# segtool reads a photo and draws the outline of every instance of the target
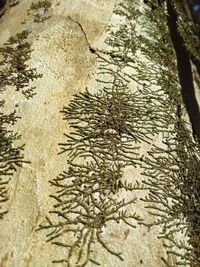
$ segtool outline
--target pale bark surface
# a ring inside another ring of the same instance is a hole
[[[116,22],[118,18],[113,16],[113,10],[116,0],[54,0],[50,9],[50,18],[41,23],[33,23],[33,16],[26,14],[32,1],[28,0],[21,0],[19,4],[10,9],[1,17],[0,28],[0,43],[3,44],[8,38],[25,29],[31,29],[30,38],[33,51],[30,65],[44,76],[34,82],[37,94],[31,100],[26,100],[19,94],[9,88],[4,96],[9,100],[6,109],[11,110],[17,104],[19,108],[19,114],[22,118],[15,126],[16,130],[23,136],[20,142],[25,143],[25,160],[31,160],[31,164],[25,164],[22,169],[15,174],[10,185],[10,198],[8,212],[0,223],[0,267],[41,267],[54,266],[51,261],[58,257],[64,257],[63,250],[46,242],[45,233],[41,231],[35,231],[40,223],[44,222],[52,205],[52,201],[49,197],[53,190],[48,181],[56,177],[66,167],[66,154],[58,155],[59,149],[58,143],[63,141],[63,133],[68,130],[60,110],[69,103],[75,93],[83,91],[87,86],[92,88],[97,70],[97,57],[89,50],[89,46],[97,48],[102,46],[106,27],[111,21]],[[149,233],[145,227],[138,227],[134,229],[113,225],[112,229],[107,229],[104,234],[106,238],[116,250],[121,250],[124,257],[123,263],[97,246],[94,252],[95,257],[101,262],[103,267],[156,267],[163,267],[160,257],[165,254],[163,248],[154,231]],[[128,167],[125,174],[140,177],[137,173]],[[142,212],[141,207],[137,206],[137,212],[144,216]],[[89,267],[96,266],[90,262]],[[56,266],[67,266],[63,263]],[[25,20],[25,24],[20,23]]]

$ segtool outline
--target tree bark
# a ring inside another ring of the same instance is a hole
[[[194,137],[200,141],[200,113],[198,103],[195,96],[195,90],[194,88],[192,72],[189,53],[186,48],[183,40],[177,28],[177,15],[170,0],[167,1],[168,22],[168,26],[172,42],[175,50],[177,62],[177,67],[183,100],[185,104],[189,117],[192,126]]]

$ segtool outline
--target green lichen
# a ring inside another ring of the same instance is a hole
[[[192,141],[189,130],[185,127],[185,123],[181,118],[168,138],[165,141],[166,148],[162,149],[156,146],[149,152],[149,156],[144,161],[144,175],[148,178],[143,182],[149,189],[149,193],[147,198],[143,200],[147,203],[147,208],[151,210],[150,213],[156,217],[154,225],[163,225],[163,231],[160,236],[166,240],[166,245],[170,240],[171,246],[168,245],[168,254],[174,254],[177,258],[176,264],[187,266],[198,266],[200,257],[200,246],[199,248],[200,240],[199,230],[200,226],[199,222],[200,200],[199,192],[200,184],[199,176],[200,170],[200,150],[199,146]],[[178,240],[176,236],[177,232],[184,233],[185,237],[185,242]]]
[[[20,135],[13,130],[13,126],[19,118],[16,110],[8,114],[4,112],[5,101],[3,98],[3,94],[7,89],[8,85],[17,91],[21,91],[24,96],[29,99],[34,95],[34,87],[29,87],[29,82],[42,76],[35,71],[37,69],[29,68],[27,62],[30,58],[31,50],[30,45],[27,41],[28,35],[28,31],[23,31],[10,38],[0,49],[1,58],[0,75],[1,86],[0,87],[0,94],[1,98],[0,103],[0,219],[2,219],[7,210],[6,202],[9,200],[9,187],[10,181],[15,172],[22,166],[22,163],[28,163],[24,160],[23,151],[24,145],[16,145],[16,141],[20,139]]]
[[[12,0],[10,1],[9,2],[9,6],[10,8],[14,7],[20,3],[20,0]]]
[[[143,118],[143,109],[139,109],[139,105],[134,107],[133,102],[135,103],[137,98],[137,94],[131,94],[123,84],[116,79],[111,84],[111,89],[105,88],[100,92],[92,95],[88,90],[75,96],[68,107],[63,109],[64,117],[69,123],[73,130],[70,135],[66,135],[68,139],[66,143],[61,144],[61,152],[67,152],[68,156],[68,170],[59,175],[57,178],[49,182],[57,189],[56,193],[50,196],[56,201],[47,225],[41,225],[39,229],[45,229],[49,230],[48,237],[48,241],[56,245],[64,247],[68,249],[68,255],[65,260],[69,266],[84,266],[90,261],[95,262],[92,255],[93,247],[96,243],[101,244],[107,252],[123,260],[121,253],[113,251],[111,244],[107,244],[104,240],[103,230],[111,223],[122,223],[134,228],[134,221],[141,221],[141,218],[133,212],[128,211],[127,207],[134,204],[136,200],[135,198],[127,200],[120,196],[121,193],[141,189],[137,183],[129,183],[123,179],[123,169],[129,165],[134,165],[138,158],[138,154],[137,147],[130,144],[133,143],[138,143],[143,137],[142,133],[143,129],[141,120],[141,129],[135,129],[134,124],[140,117]],[[72,241],[67,234],[72,232],[73,234]],[[128,115],[131,110],[135,115],[131,117]],[[75,255],[78,255],[74,264],[72,261]],[[77,163],[82,158],[83,164]]]
[[[50,182],[57,192],[51,196],[55,201],[46,225],[40,225],[40,229],[46,229],[48,241],[65,249],[69,253],[65,258],[54,262],[67,262],[68,266],[84,266],[90,261],[99,265],[92,257],[93,244],[99,243],[110,253],[121,259],[122,255],[112,250],[111,244],[105,244],[103,237],[103,231],[108,225],[110,221],[114,223],[122,222],[133,227],[132,220],[151,227],[159,225],[162,229],[159,236],[162,241],[168,257],[162,257],[163,262],[168,266],[199,266],[200,237],[199,188],[200,175],[199,144],[193,139],[190,127],[186,119],[186,111],[181,95],[181,89],[178,77],[175,54],[167,26],[166,1],[150,1],[154,6],[154,10],[146,6],[142,7],[138,1],[124,0],[117,8],[116,13],[123,17],[121,24],[109,29],[109,36],[106,41],[110,50],[106,52],[96,51],[100,63],[97,81],[98,88],[97,93],[92,93],[88,90],[76,95],[69,105],[62,112],[72,131],[66,135],[68,141],[60,144],[62,153],[67,153],[69,169]],[[133,210],[136,199],[126,200],[120,198],[123,192],[126,194],[139,189],[146,190],[147,196],[140,200],[146,204],[146,208],[155,220],[151,224],[132,213],[128,213],[128,205],[132,205],[131,210]],[[129,165],[139,167],[143,170],[144,180],[139,182],[133,177],[132,182],[124,181],[123,176],[124,168]],[[149,144],[148,153],[145,157],[140,149],[145,144]],[[154,145],[152,140],[156,137],[163,140],[159,145]],[[78,255],[74,263],[74,255]]]
[[[41,77],[42,75],[37,73],[36,69],[28,67],[28,61],[31,57],[31,52],[32,52],[30,44],[27,40],[29,33],[28,31],[24,31],[20,33],[17,33],[14,37],[10,37],[8,41],[0,48],[0,52],[3,57],[1,61],[0,74],[1,87],[9,86],[13,86],[16,91],[20,91],[24,94],[27,99],[31,98],[35,93],[35,87],[29,87],[29,83],[34,80]]]
[[[199,49],[200,51],[199,32],[200,28],[199,24],[194,23],[190,18],[187,13],[185,7],[184,3],[180,1],[174,0],[172,0],[172,3],[175,8],[178,15],[178,26],[179,32],[184,41],[186,47],[189,52],[193,58],[199,61],[200,60]]]
[[[136,47],[136,53],[131,55],[130,49],[128,58],[124,53],[125,43],[119,47],[117,52],[124,60],[129,67],[134,69],[134,76],[129,75],[129,77],[140,84],[144,83],[152,93],[150,100],[155,99],[157,104],[152,114],[158,109],[163,119],[160,126],[156,131],[162,135],[162,145],[153,146],[149,151],[147,156],[142,158],[141,167],[144,169],[143,174],[146,178],[143,182],[148,190],[148,196],[143,199],[150,214],[155,216],[155,222],[149,226],[161,225],[163,229],[159,238],[165,240],[164,245],[168,254],[168,259],[163,259],[167,266],[199,266],[200,262],[199,248],[200,240],[200,215],[199,210],[200,196],[199,192],[200,180],[199,172],[200,168],[199,149],[199,144],[193,138],[189,125],[186,120],[186,111],[181,96],[181,92],[177,72],[175,55],[167,26],[167,18],[165,2],[158,4],[158,1],[150,1],[154,8],[144,8],[142,12],[134,13],[133,17],[139,14],[141,16],[136,23],[140,26],[140,31],[134,33],[131,26],[133,22],[129,13],[133,11],[133,4],[129,1],[125,1],[120,5],[118,13],[122,13],[126,21],[119,29],[112,33],[112,38],[108,39],[110,45],[121,42],[124,37],[130,36],[131,40],[125,40],[129,44],[134,41],[133,47]],[[197,58],[197,50],[193,53],[186,41],[186,44],[191,54]],[[137,57],[137,52],[145,57],[145,62],[139,57]],[[179,11],[178,1],[173,1],[176,7]],[[191,31],[189,40],[192,40],[194,36]],[[173,255],[173,262],[170,260],[170,255]],[[178,238],[180,232],[182,239]]]
[[[31,10],[37,10],[41,8],[43,8],[47,9],[51,7],[51,2],[47,0],[45,0],[43,1],[33,2],[31,5]]]
[[[49,10],[51,7],[51,2],[48,0],[43,0],[41,1],[34,2],[31,4],[30,11],[29,9],[28,14],[33,14],[34,18],[34,22],[39,23],[43,22],[52,16],[49,15]]]
[[[11,130],[7,129],[9,125],[13,125],[16,121],[18,118],[16,115],[16,111],[14,111],[14,112],[8,115],[7,115],[2,112],[0,112],[0,219],[2,219],[4,215],[7,211],[6,206],[3,204],[8,201],[8,196],[9,182],[11,178],[11,177],[18,168],[21,167],[22,163],[25,162],[23,158],[22,152],[23,150],[23,146],[21,146],[15,147],[14,144],[15,140],[19,139],[20,136],[15,133]],[[2,110],[3,104],[3,103],[1,103],[0,107]]]

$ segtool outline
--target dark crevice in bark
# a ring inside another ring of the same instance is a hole
[[[0,0],[0,9],[5,5],[6,1],[7,0]]]
[[[169,0],[167,2],[168,22],[168,26],[170,34],[171,39],[175,50],[177,61],[177,68],[181,87],[182,97],[186,107],[192,126],[194,137],[200,141],[200,113],[198,103],[195,96],[195,91],[193,83],[193,79],[189,53],[186,48],[183,40],[178,31],[177,26],[177,14]]]
[[[7,0],[0,0],[0,17],[2,17],[5,12],[5,6],[7,2]]]
[[[200,267],[200,262],[199,225],[199,166],[198,157],[195,157],[195,152],[193,155],[192,151],[184,150],[184,142],[182,137],[180,134],[180,140],[178,145],[180,153],[178,156],[181,163],[181,158],[184,158],[184,153],[187,160],[183,163],[182,170],[186,169],[183,178],[184,178],[182,186],[180,187],[181,191],[181,195],[182,199],[186,198],[183,203],[186,208],[183,209],[183,215],[187,222],[187,235],[189,238],[189,244],[191,245],[192,251],[190,262],[191,267]],[[192,71],[190,59],[190,55],[179,32],[177,26],[177,14],[170,0],[167,0],[167,10],[168,16],[167,21],[170,34],[173,45],[175,50],[177,61],[177,67],[183,100],[187,109],[189,115],[193,130],[194,137],[200,142],[200,114],[198,104],[195,96],[195,92],[194,88]],[[180,129],[179,134],[183,133],[181,127],[182,127],[179,120],[178,123],[177,128]],[[181,119],[181,111],[179,106],[177,112],[177,116]],[[192,164],[184,165],[191,161]],[[191,178],[189,177],[191,174]]]
[[[199,76],[200,76],[200,61],[193,56],[191,54],[191,59],[193,64],[195,65]]]
[[[92,47],[89,41],[86,33],[81,23],[77,20],[76,20],[69,16],[69,19],[78,25],[82,32],[88,45],[89,49],[90,52],[94,54],[96,53],[96,49]]]

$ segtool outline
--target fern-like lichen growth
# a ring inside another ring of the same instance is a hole
[[[42,76],[37,73],[36,69],[29,67],[27,62],[30,58],[31,53],[31,49],[30,45],[27,41],[28,35],[28,31],[23,31],[10,38],[4,45],[0,47],[1,60],[0,73],[0,83],[1,81],[0,92],[1,97],[0,104],[0,219],[2,219],[7,210],[6,202],[9,200],[9,186],[11,178],[17,170],[23,163],[28,162],[24,160],[23,151],[24,145],[18,146],[17,147],[16,142],[21,137],[13,130],[13,126],[20,117],[17,114],[16,110],[8,114],[4,111],[5,101],[3,92],[4,93],[9,85],[17,91],[21,91],[24,96],[28,99],[32,97],[35,93],[34,91],[35,87],[29,87],[29,82]]]
[[[97,81],[100,88],[95,94],[86,89],[83,93],[77,94],[67,107],[63,109],[64,118],[70,124],[71,132],[66,135],[68,141],[60,144],[61,152],[66,152],[68,156],[68,169],[50,182],[58,191],[50,196],[55,199],[55,204],[45,225],[40,225],[40,229],[48,229],[47,237],[49,242],[65,248],[68,253],[65,259],[56,262],[67,262],[68,266],[84,266],[90,261],[99,265],[92,257],[92,251],[95,243],[99,243],[110,253],[122,260],[122,255],[112,250],[111,245],[104,242],[103,231],[110,222],[122,222],[133,227],[133,220],[150,227],[159,225],[162,229],[159,236],[169,258],[161,257],[166,266],[187,266],[198,267],[200,262],[199,254],[200,248],[199,185],[200,177],[199,144],[193,139],[190,127],[186,119],[186,111],[181,95],[181,87],[179,83],[175,54],[167,25],[166,1],[149,1],[154,8],[142,7],[138,1],[124,0],[117,8],[116,13],[124,18],[121,23],[116,29],[111,28],[106,42],[110,48],[110,52],[96,51],[100,63]],[[146,189],[147,195],[142,200],[150,214],[156,219],[150,224],[129,211],[128,205],[134,205],[136,199],[127,199],[122,197],[123,193],[138,189]],[[123,176],[123,170],[127,165],[139,166],[143,171],[144,179],[139,183],[124,181]],[[144,144],[148,144],[148,155],[141,155],[140,147]],[[159,137],[161,141],[158,145],[153,144],[153,137]]]
[[[2,219],[4,214],[7,213],[7,210],[4,204],[4,203],[8,201],[8,189],[10,178],[14,173],[17,169],[17,168],[21,166],[24,161],[22,153],[23,149],[23,146],[14,147],[14,141],[19,138],[19,135],[15,134],[12,130],[7,130],[7,127],[14,124],[18,118],[15,111],[14,112],[8,115],[3,114],[5,113],[0,112],[0,219]],[[1,109],[3,105],[4,104],[1,104]]]
[[[7,42],[0,48],[0,52],[3,58],[0,63],[1,63],[0,72],[0,76],[1,88],[5,88],[5,86],[14,86],[16,91],[20,91],[24,94],[27,99],[32,98],[35,93],[35,87],[29,87],[29,83],[34,80],[41,77],[42,75],[38,73],[36,69],[28,67],[28,60],[30,59],[32,50],[30,44],[27,40],[29,32],[25,30],[20,33],[18,33],[14,36],[9,38]]]
[[[134,3],[132,1],[126,0],[120,4],[117,11],[125,20],[116,31],[111,32],[111,37],[107,40],[109,45],[114,47],[110,60],[110,64],[116,66],[118,61],[124,72],[124,76],[143,86],[141,93],[148,92],[145,97],[150,100],[146,106],[149,108],[152,102],[155,103],[155,109],[151,109],[151,115],[158,122],[153,132],[162,136],[162,144],[154,146],[149,151],[147,156],[142,158],[141,166],[144,170],[143,174],[146,178],[143,182],[148,190],[148,196],[142,199],[146,204],[150,214],[156,217],[153,225],[160,225],[164,228],[160,237],[165,240],[164,245],[168,254],[174,257],[173,264],[170,260],[163,259],[167,266],[199,266],[200,262],[199,247],[200,239],[200,228],[198,222],[200,221],[199,208],[200,199],[199,190],[200,173],[199,144],[193,139],[189,125],[186,120],[186,112],[181,95],[181,88],[179,82],[175,55],[167,26],[167,22],[166,1],[148,1],[149,7],[140,8],[140,4]],[[186,21],[183,12],[181,2],[173,0],[173,4],[179,16],[179,30],[192,57],[198,60],[198,43],[194,43],[195,38],[195,34],[193,30],[185,26],[187,33],[182,30]],[[128,66],[129,71],[133,70],[133,75],[128,74],[124,71]],[[135,30],[134,25],[138,25],[139,31]],[[155,114],[160,114],[161,119]]]
[[[28,15],[32,14],[34,17],[34,22],[39,23],[43,22],[52,16],[48,14],[51,7],[51,2],[48,0],[39,0],[41,1],[32,2],[30,9],[29,11],[28,9]]]
[[[131,165],[135,165],[139,160],[138,145],[147,135],[146,130],[143,126],[143,120],[147,115],[137,98],[138,94],[130,92],[123,82],[114,77],[110,88],[104,86],[102,91],[92,94],[87,90],[83,93],[77,94],[67,107],[63,109],[64,117],[70,124],[72,132],[66,135],[67,142],[61,144],[61,152],[67,152],[68,156],[68,170],[59,175],[58,177],[50,182],[57,189],[56,193],[50,196],[56,201],[47,225],[40,225],[40,229],[48,229],[48,241],[68,249],[68,254],[65,260],[69,266],[84,266],[90,261],[95,262],[92,256],[93,246],[97,243],[103,246],[105,250],[123,261],[121,253],[113,251],[111,244],[107,244],[104,240],[103,230],[111,223],[123,223],[131,227],[135,227],[134,221],[141,221],[141,218],[129,209],[128,206],[133,205],[137,199],[134,198],[130,199],[123,195],[127,192],[143,188],[136,183],[131,183],[123,179],[123,171],[126,166]],[[70,233],[74,234],[69,240]]]
[[[148,151],[148,156],[144,157],[141,166],[144,170],[143,174],[146,178],[143,182],[148,190],[148,196],[142,199],[151,215],[155,216],[155,222],[148,226],[161,225],[163,230],[160,236],[164,240],[164,245],[168,254],[174,255],[173,263],[168,260],[163,259],[167,266],[199,266],[200,262],[199,247],[200,241],[199,210],[200,196],[199,192],[200,173],[199,144],[193,139],[189,125],[185,119],[186,115],[185,107],[183,103],[177,72],[175,55],[167,26],[167,16],[165,2],[153,1],[149,1],[150,8],[145,8],[139,14],[138,24],[142,26],[142,31],[134,33],[132,30],[131,40],[135,40],[136,52],[145,57],[145,61],[138,57],[135,66],[129,64],[134,61],[126,57],[130,67],[135,69],[136,73],[133,79],[138,81],[138,83],[145,83],[152,93],[149,99],[156,99],[158,104],[157,106],[163,119],[160,126],[156,131],[162,135],[162,143],[159,145],[155,145]],[[126,26],[122,26],[123,32],[123,36],[130,36],[132,21],[129,11],[133,11],[133,4],[126,0],[120,7],[120,11],[126,19]],[[192,40],[194,36],[193,30],[189,32],[189,38],[183,36],[183,32],[180,29],[183,39],[187,39],[186,44],[188,49],[193,56],[197,59],[197,49],[193,46],[188,46],[188,40]],[[110,46],[114,40],[116,44],[121,35],[119,29],[110,40]],[[178,1],[172,1],[178,12],[183,17]],[[179,30],[185,21],[180,18]],[[123,57],[124,44],[120,49]],[[156,92],[161,92],[161,96]]]

